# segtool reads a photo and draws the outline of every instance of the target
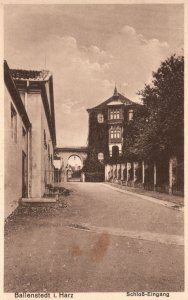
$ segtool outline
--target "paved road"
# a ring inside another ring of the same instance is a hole
[[[66,199],[68,206],[59,210],[57,214],[42,216],[36,218],[27,214],[8,223],[5,241],[5,291],[9,292],[20,291],[26,291],[35,292],[39,291],[60,292],[70,291],[75,292],[97,292],[150,291],[183,291],[184,283],[183,212],[160,205],[138,197],[122,193],[112,189],[108,185],[97,183],[71,183],[65,185],[72,191]]]

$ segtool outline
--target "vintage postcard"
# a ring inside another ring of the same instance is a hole
[[[187,1],[122,1],[118,2],[102,1],[67,2],[59,1],[6,1],[1,5],[2,19],[2,116],[1,120],[2,142],[2,236],[2,284],[1,299],[62,299],[66,298],[83,299],[141,299],[187,299],[186,276],[185,226],[186,222],[184,202],[185,196],[185,133],[184,115],[186,110],[185,71],[186,43],[184,17],[187,12]]]

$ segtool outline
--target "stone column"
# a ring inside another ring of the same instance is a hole
[[[136,182],[137,178],[136,173],[137,168],[138,170],[138,162],[133,162],[133,181]]]
[[[105,181],[108,181],[109,179],[110,165],[108,164],[106,165],[105,166]]]
[[[154,192],[156,190],[157,176],[157,171],[156,162],[154,162]]]
[[[143,160],[142,162],[142,183],[144,186],[145,182],[145,165]]]
[[[111,165],[109,165],[108,174],[107,173],[108,179],[109,180],[110,180],[111,174],[111,167],[112,169]]]
[[[128,182],[130,178],[129,174],[129,170],[131,169],[131,163],[129,162],[127,162],[127,180]]]
[[[84,182],[85,182],[85,173],[83,171],[81,174],[81,181]]]
[[[108,165],[105,165],[105,181],[109,180],[108,179],[107,170]]]
[[[124,181],[125,180],[124,176],[125,164],[121,164],[121,181]]]
[[[120,164],[117,164],[117,180],[118,180],[122,179],[120,177],[122,176],[119,175],[120,167],[121,167]]]
[[[116,165],[114,163],[113,168],[113,182],[115,179],[115,175]]]
[[[112,180],[113,176],[113,167],[114,166],[110,165],[110,177]]]
[[[171,159],[170,157],[169,164],[169,194],[173,194],[173,186],[177,179],[175,173],[174,174],[174,169],[177,165],[177,159],[176,157],[172,157]]]

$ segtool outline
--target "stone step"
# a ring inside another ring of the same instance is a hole
[[[42,198],[38,197],[34,198],[22,198],[20,202],[21,205],[40,205],[38,206],[42,205],[55,204],[57,200],[57,196],[53,197],[48,197],[48,198],[46,197]]]

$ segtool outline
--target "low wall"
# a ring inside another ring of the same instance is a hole
[[[177,173],[178,167],[177,159],[174,157],[169,159],[169,161],[165,161],[166,168],[165,170],[161,169],[161,162],[153,162],[147,163],[143,161],[135,162],[126,162],[119,164],[107,164],[105,167],[105,181],[122,184],[126,186],[133,187],[143,188],[147,190],[152,190],[165,193],[183,195],[184,190],[183,189],[183,171]],[[179,164],[182,169],[183,161]]]

